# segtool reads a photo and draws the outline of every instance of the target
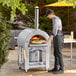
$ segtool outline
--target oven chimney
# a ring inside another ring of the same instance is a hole
[[[33,27],[37,30],[38,30],[39,24],[39,7],[37,5],[35,8],[35,27]]]

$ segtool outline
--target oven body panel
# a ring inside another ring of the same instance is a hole
[[[50,50],[51,44],[50,43],[46,44],[30,44],[30,41],[33,36],[38,35],[42,36],[46,41],[49,37],[47,33],[39,29],[38,30],[34,29],[28,29],[30,28],[24,30],[19,34],[18,38],[17,43],[18,41],[18,48],[19,46],[18,51],[18,58],[19,68],[21,68],[25,69],[26,73],[30,68],[43,68],[44,67],[47,71],[50,67]],[[44,56],[46,57],[43,57]]]

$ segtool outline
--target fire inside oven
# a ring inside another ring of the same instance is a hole
[[[33,36],[30,40],[30,44],[44,44],[42,43],[46,41],[46,40],[43,36],[39,35],[37,35]]]

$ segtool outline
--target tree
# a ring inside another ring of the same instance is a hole
[[[15,16],[16,18],[16,11],[17,9],[21,11],[23,15],[26,14],[27,9],[26,8],[25,3],[22,2],[22,0],[0,0],[0,2],[3,6],[7,6],[7,7],[11,8],[11,15],[10,19],[13,20],[14,18]]]

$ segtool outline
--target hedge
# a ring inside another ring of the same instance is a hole
[[[10,41],[11,38],[10,29],[11,28],[9,24],[7,24],[6,20],[2,18],[0,18],[0,68],[2,64],[7,61],[8,49],[8,48]]]

